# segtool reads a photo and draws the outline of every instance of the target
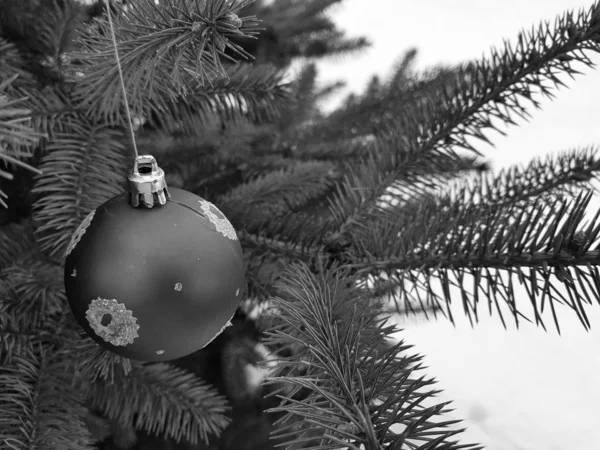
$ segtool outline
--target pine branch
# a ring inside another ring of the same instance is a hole
[[[78,117],[83,116],[82,112],[73,105],[72,100],[69,95],[63,88],[56,86],[47,86],[41,89],[37,86],[24,86],[16,89],[15,92],[27,97],[23,105],[31,110],[31,119],[32,127],[40,133],[44,133],[45,139],[39,141],[38,144],[41,151],[45,152],[45,145],[59,134],[67,133],[72,129],[72,125],[77,123]]]
[[[91,407],[100,411],[109,418],[119,423],[131,423],[137,429],[143,430],[149,434],[164,435],[178,442],[183,439],[195,445],[200,441],[207,443],[209,434],[218,434],[228,425],[228,419],[224,414],[227,408],[225,399],[219,395],[211,386],[197,379],[195,375],[184,370],[162,363],[142,365],[132,363],[132,369],[126,376],[120,375],[115,377],[114,383],[99,379],[88,388],[88,395]]]
[[[44,322],[40,325],[36,325],[33,321],[25,320],[11,304],[18,301],[13,292],[8,291],[4,285],[0,285],[0,366],[7,366],[13,363],[15,359],[32,353],[41,344],[55,343],[65,337],[62,331],[65,327],[65,322],[64,317],[50,316],[44,318]]]
[[[338,31],[321,33],[309,40],[298,40],[290,51],[292,56],[302,56],[306,58],[311,58],[329,56],[337,56],[337,57],[349,55],[365,49],[371,45],[370,41],[364,37],[352,38],[345,37],[344,34]]]
[[[596,2],[588,11],[581,11],[575,19],[571,12],[558,17],[554,29],[546,24],[528,34],[520,33],[515,50],[507,43],[502,51],[493,50],[491,59],[483,59],[460,68],[453,79],[447,84],[419,95],[415,104],[407,104],[403,115],[395,118],[396,122],[395,129],[390,130],[399,144],[396,150],[405,154],[389,164],[391,158],[381,158],[379,164],[374,159],[370,169],[380,172],[377,176],[373,173],[366,177],[352,177],[344,188],[344,193],[362,191],[362,199],[357,203],[350,199],[350,205],[339,210],[346,212],[338,216],[339,226],[336,236],[342,236],[350,224],[360,222],[362,217],[369,217],[366,212],[376,207],[378,201],[392,183],[403,177],[409,167],[425,154],[444,153],[454,159],[456,147],[477,152],[467,139],[472,137],[489,142],[482,130],[496,128],[495,121],[512,124],[514,115],[527,116],[525,102],[539,105],[533,96],[537,94],[551,96],[552,91],[545,83],[550,82],[557,86],[563,84],[559,76],[565,74],[572,76],[576,72],[572,66],[577,62],[592,65],[584,50],[600,51],[600,3]],[[344,203],[344,196],[340,195],[337,202]]]
[[[0,37],[0,80],[10,79],[17,76],[20,82],[25,81],[29,83],[33,83],[34,79],[33,75],[25,69],[25,63],[15,44],[3,37]]]
[[[36,168],[25,162],[33,156],[31,150],[27,151],[28,148],[38,142],[42,135],[34,130],[31,125],[31,111],[22,107],[23,99],[12,100],[3,92],[16,80],[16,75],[11,78],[0,81],[0,161],[7,164],[19,166],[35,172],[39,172]],[[12,180],[13,176],[10,172],[0,169],[0,177]],[[7,196],[0,190],[0,206],[8,207],[4,200]]]
[[[413,74],[411,70],[412,62],[416,53],[410,49],[404,56],[390,76],[388,81],[382,82],[376,77],[378,84],[376,90],[374,85],[369,85],[361,95],[353,95],[340,107],[315,124],[300,138],[302,142],[312,143],[317,142],[335,143],[341,139],[360,138],[370,137],[379,129],[383,127],[393,127],[398,117],[402,117],[405,113],[406,108],[423,101],[424,92],[431,92],[441,88],[454,78],[456,69],[443,67],[439,68],[434,68],[419,74]]]
[[[478,205],[485,212],[489,208],[500,208],[506,206],[527,208],[529,199],[543,196],[552,201],[555,195],[576,195],[582,188],[593,189],[591,182],[600,170],[600,161],[596,156],[596,148],[589,147],[548,157],[544,160],[536,158],[525,167],[514,166],[495,175],[484,173],[474,178],[468,178],[450,188],[444,182],[443,177],[433,177],[423,180],[415,179],[394,185],[380,201],[378,208],[372,211],[368,217],[363,217],[362,223],[368,223],[370,227],[377,227],[377,223],[385,223],[390,221],[407,225],[404,220],[413,221],[412,215],[421,208],[423,202],[429,201],[434,197],[438,208],[454,207],[456,203]],[[364,226],[356,223],[351,232],[359,241]],[[443,155],[440,161],[442,168],[445,167]]]
[[[262,252],[306,261],[321,254],[321,244],[316,240],[317,230],[320,225],[314,218],[303,214],[291,213],[282,217],[278,221],[265,223],[263,228],[259,232],[253,233],[247,232],[243,229],[238,231],[238,236],[244,247],[248,247],[249,250],[259,250]]]
[[[391,223],[398,227],[399,234],[414,221],[414,214],[419,215],[431,205],[435,204],[436,211],[445,208],[449,211],[458,211],[462,205],[469,205],[472,214],[479,209],[481,220],[485,220],[489,209],[510,208],[513,213],[520,210],[527,211],[530,207],[530,200],[553,202],[556,196],[576,196],[582,188],[594,189],[590,181],[600,172],[600,161],[596,156],[596,149],[591,147],[563,153],[543,159],[535,159],[524,167],[514,166],[495,175],[486,174],[472,179],[466,179],[450,188],[444,188],[421,195],[415,195],[411,198],[402,190],[390,190],[385,203],[368,218],[369,228],[376,228],[380,223],[384,227]],[[453,224],[439,222],[437,231],[441,236],[451,232]],[[361,232],[367,228],[358,226],[354,230],[354,239],[361,241]],[[433,219],[426,219],[429,224]]]
[[[331,82],[322,87],[316,92],[315,97],[317,101],[323,101],[329,98],[337,93],[342,89],[344,89],[347,85],[346,81],[341,80],[337,80],[339,81]]]
[[[131,361],[127,358],[122,357],[100,346],[87,335],[80,331],[79,338],[72,347],[72,351],[74,354],[74,370],[87,380],[86,383],[93,384],[99,379],[111,384],[121,375],[125,376],[132,370]]]
[[[41,85],[35,78],[33,74],[26,69],[26,64],[14,44],[0,38],[0,80],[6,79],[15,81],[9,83],[6,87],[6,95],[11,98],[18,98],[20,107],[29,110],[30,127],[39,134],[38,138],[24,143],[26,148],[35,145],[43,146],[47,139],[52,139],[54,131],[62,131],[64,125],[68,125],[75,115],[76,111],[69,98],[64,87],[57,84],[47,85]],[[39,139],[42,135],[45,139]]]
[[[302,123],[305,123],[309,118],[314,117],[315,111],[316,80],[317,72],[315,64],[306,64],[300,71],[293,83],[293,91],[291,104],[283,110],[278,121],[278,126],[284,133],[289,135],[290,130],[296,131]],[[283,139],[289,138],[293,136],[284,136]]]
[[[447,198],[462,199],[465,204],[485,202],[499,207],[521,201],[525,202],[530,198],[544,195],[565,194],[572,194],[577,192],[582,188],[593,189],[592,181],[600,175],[600,160],[598,156],[598,148],[592,146],[568,151],[542,158],[536,158],[524,167],[513,166],[500,172],[495,176],[483,174],[471,183],[464,183],[450,194]]]
[[[517,325],[520,318],[525,318],[524,308],[518,305],[514,280],[525,287],[530,301],[535,323],[545,327],[542,316],[547,302],[551,310],[556,328],[560,331],[554,304],[564,304],[576,313],[584,327],[590,327],[584,306],[596,303],[599,296],[600,277],[594,266],[600,257],[600,211],[586,225],[583,218],[592,193],[586,193],[569,200],[559,197],[553,200],[542,198],[528,201],[526,208],[517,203],[500,207],[495,205],[455,203],[451,205],[441,205],[435,201],[423,202],[422,209],[398,223],[391,220],[364,231],[356,245],[358,256],[352,267],[363,276],[384,274],[389,283],[396,283],[398,301],[419,303],[428,308],[443,308],[452,321],[449,305],[452,297],[451,287],[458,290],[466,315],[473,321],[477,321],[479,297],[488,299],[489,314],[495,308],[504,324],[501,304],[506,304]]]
[[[297,212],[312,199],[317,197],[330,189],[336,173],[333,164],[320,162],[300,162],[285,169],[267,173],[235,188],[219,201],[223,211],[233,223],[250,232],[258,232],[269,222],[276,220],[290,213]]]
[[[189,94],[190,78],[194,81],[193,86],[206,86],[217,78],[227,76],[221,59],[233,59],[224,52],[228,49],[238,56],[245,58],[250,56],[229,38],[237,36],[254,36],[257,32],[255,17],[238,18],[238,13],[253,0],[230,2],[225,0],[205,1],[172,0],[167,5],[157,5],[151,0],[142,0],[114,19],[120,58],[128,99],[137,114],[143,113],[146,100],[157,98],[157,88],[163,91],[161,97],[175,100],[178,96]],[[73,56],[82,63],[83,78],[77,80],[76,97],[89,114],[95,117],[108,117],[121,109],[123,97],[107,21],[101,21],[98,34],[86,34],[83,39],[83,51]]]
[[[533,97],[537,95],[553,97],[553,89],[564,85],[560,75],[573,75],[579,73],[572,67],[577,63],[593,66],[585,51],[600,51],[600,3],[596,3],[586,11],[581,9],[576,16],[570,11],[556,18],[553,28],[549,23],[541,24],[527,33],[518,33],[515,49],[507,41],[502,50],[492,49],[491,56],[466,65],[458,69],[454,78],[446,85],[425,94],[426,101],[420,101],[418,105],[409,105],[401,122],[412,123],[409,129],[417,132],[410,138],[424,151],[442,151],[458,147],[477,152],[466,140],[468,136],[489,142],[483,133],[484,128],[499,131],[493,120],[505,124],[514,124],[513,116],[527,117],[527,103],[539,107],[539,103]]]
[[[54,348],[40,345],[34,353],[14,357],[11,365],[2,367],[0,371],[0,383],[2,387],[0,394],[0,443],[8,448],[15,449],[38,449],[91,450],[93,442],[88,430],[81,419],[85,411],[81,404],[81,400],[71,388],[71,380],[72,374],[64,370],[64,355],[60,355]]]
[[[20,258],[27,258],[34,249],[35,241],[32,222],[28,221],[24,221],[21,223],[11,223],[0,228],[0,270],[3,270],[20,260]]]
[[[330,24],[325,15],[332,6],[341,2],[341,0],[305,0],[301,1],[293,0],[280,0],[276,4],[268,6],[257,12],[257,15],[266,23],[273,27],[284,42],[293,37],[319,31],[330,30]]]
[[[6,297],[2,301],[5,311],[15,315],[16,323],[31,328],[42,327],[47,320],[61,316],[66,302],[63,281],[63,271],[59,265],[46,262],[37,258],[31,258],[16,262],[12,265],[0,271],[0,286]]]
[[[76,123],[73,123],[67,133],[60,133],[46,148],[47,153],[42,159],[39,167],[44,174],[37,178],[35,186],[32,191],[39,198],[34,202],[34,216],[40,248],[54,255],[63,255],[73,232],[87,213],[112,197],[121,193],[125,177],[125,153],[120,132],[102,124],[93,124],[83,117],[79,117]]]
[[[353,161],[348,165],[344,178],[336,187],[331,199],[331,217],[325,231],[329,240],[343,242],[354,228],[368,226],[368,219],[388,203],[384,196],[389,196],[400,187],[407,188],[400,191],[404,196],[408,189],[419,194],[427,193],[431,187],[440,186],[447,183],[449,178],[474,167],[471,162],[456,154],[450,153],[442,155],[416,151],[397,151],[404,143],[401,139],[389,136],[373,142],[374,151],[359,161]],[[383,193],[378,189],[387,186]]]
[[[21,61],[26,69],[42,84],[63,81],[63,66],[66,61],[65,54],[72,46],[74,38],[87,17],[85,5],[78,1],[52,0],[41,1],[3,0],[3,7],[0,11],[0,34],[15,45],[20,50],[22,57]]]
[[[446,449],[481,448],[469,445],[459,445],[449,439],[460,431],[446,429],[457,421],[435,422],[437,418],[447,412],[444,404],[425,406],[438,392],[430,389],[434,381],[413,375],[420,369],[420,356],[406,356],[407,346],[401,342],[392,346],[386,342],[397,329],[379,317],[379,307],[354,286],[352,275],[345,269],[335,269],[315,274],[306,266],[299,265],[291,272],[287,273],[281,287],[283,297],[276,300],[283,321],[285,325],[271,334],[270,343],[277,346],[293,346],[301,349],[293,356],[279,361],[278,373],[268,381],[272,384],[283,383],[284,388],[278,391],[283,403],[270,411],[286,414],[276,424],[275,437],[287,438],[286,449],[297,443],[303,448],[360,448],[375,449],[408,447],[418,449],[442,448]],[[301,388],[311,393],[304,401],[295,400],[294,396]],[[305,373],[298,373],[299,363],[306,368]]]
[[[283,73],[277,68],[270,66],[257,66],[249,64],[235,64],[227,67],[226,77],[214,79],[211,84],[191,89],[188,93],[172,98],[168,93],[164,93],[148,102],[148,123],[169,132],[181,132],[197,134],[199,128],[204,127],[213,121],[216,115],[221,121],[235,123],[245,119],[259,123],[269,122],[275,118],[289,98],[288,85],[282,81]],[[188,86],[197,84],[190,79]]]

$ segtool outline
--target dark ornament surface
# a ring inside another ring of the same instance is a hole
[[[78,322],[95,341],[112,352],[128,358],[145,361],[167,361],[185,356],[204,347],[229,324],[245,288],[242,248],[231,225],[215,206],[190,192],[170,187],[171,199],[164,205],[151,208],[134,208],[128,202],[127,193],[106,202],[86,217],[75,234],[65,262],[65,287],[70,306]]]

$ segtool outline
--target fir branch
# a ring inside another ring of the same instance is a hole
[[[136,113],[142,113],[145,100],[156,98],[157,86],[168,93],[167,98],[174,99],[189,92],[190,78],[194,80],[194,87],[207,85],[217,78],[227,76],[221,59],[233,60],[224,51],[228,49],[238,56],[245,58],[250,56],[239,46],[230,40],[235,36],[254,36],[257,32],[255,17],[238,18],[238,12],[254,0],[231,2],[225,0],[205,1],[172,0],[166,5],[158,5],[152,0],[138,2],[114,20],[117,33],[119,53],[128,99]],[[119,110],[123,97],[111,41],[106,22],[101,22],[98,33],[83,36],[83,51],[73,56],[83,63],[84,77],[78,80],[75,96],[88,113],[96,117],[106,117]]]
[[[14,91],[27,97],[23,105],[31,110],[31,119],[32,127],[40,133],[44,134],[45,138],[38,143],[41,151],[45,152],[45,145],[50,141],[54,139],[57,133],[61,134],[68,133],[71,129],[71,127],[83,113],[73,105],[72,100],[67,92],[60,87],[54,86],[47,86],[42,89],[37,86],[21,86]]]
[[[403,127],[417,133],[410,137],[422,151],[442,151],[457,147],[477,151],[467,140],[468,135],[489,143],[482,131],[486,129],[499,130],[493,121],[505,124],[514,124],[513,116],[528,117],[526,102],[539,108],[535,95],[553,97],[553,89],[564,85],[560,75],[573,75],[579,73],[573,67],[577,62],[589,66],[593,65],[585,51],[600,51],[600,3],[596,3],[587,10],[580,10],[575,18],[571,11],[557,17],[553,28],[548,22],[527,32],[518,33],[515,49],[508,41],[501,50],[491,49],[491,56],[465,65],[459,68],[447,84],[428,92],[416,105],[408,105],[404,117],[399,118]]]
[[[277,221],[265,223],[263,228],[260,231],[253,233],[248,232],[243,229],[238,229],[238,236],[243,246],[247,247],[251,250],[260,250],[265,252],[306,261],[321,254],[321,244],[316,240],[318,235],[317,230],[320,224],[315,221],[313,217],[302,214],[291,213],[281,218]]]
[[[487,298],[490,315],[494,307],[504,324],[501,305],[505,303],[518,326],[519,318],[525,317],[524,306],[518,306],[514,280],[525,286],[536,324],[544,326],[542,315],[546,302],[551,309],[556,327],[560,332],[554,304],[564,304],[576,313],[584,327],[589,328],[589,322],[585,313],[585,306],[596,303],[599,296],[600,277],[594,266],[600,258],[600,211],[587,224],[583,222],[585,211],[592,194],[588,192],[570,201],[560,197],[553,200],[541,198],[529,201],[526,208],[517,203],[502,207],[492,205],[455,203],[451,205],[441,205],[434,201],[423,201],[421,210],[397,223],[392,219],[363,232],[356,244],[358,256],[352,267],[362,276],[385,274],[389,283],[396,283],[399,301],[420,303],[427,308],[444,308],[452,321],[452,315],[448,306],[451,300],[451,287],[456,288],[462,299],[465,312],[470,320],[477,321],[479,298]]]
[[[24,53],[28,53],[33,57],[38,58],[41,65],[48,65],[48,59],[52,58],[56,61],[64,53],[69,50],[74,36],[83,23],[85,16],[85,8],[82,2],[76,1],[52,0],[41,2],[25,2],[18,0],[4,0],[0,19],[1,34],[19,46]],[[32,30],[37,30],[33,34]]]
[[[70,337],[65,315],[51,315],[47,314],[42,323],[37,323],[22,316],[14,306],[19,300],[13,291],[8,290],[4,284],[0,284],[0,366],[12,364],[15,357],[21,357],[35,352],[39,345],[63,345]]]
[[[301,1],[291,0],[280,0],[274,7],[270,5],[257,12],[257,15],[266,23],[273,27],[282,40],[286,40],[292,37],[308,34],[312,32],[325,31],[331,30],[330,23],[325,15],[332,6],[341,2],[343,0],[305,0]]]
[[[0,80],[7,79],[15,80],[7,85],[5,90],[8,97],[19,100],[19,106],[29,111],[28,115],[30,128],[37,132],[37,138],[24,142],[19,148],[25,147],[25,151],[34,145],[43,146],[48,139],[52,139],[54,131],[63,131],[64,126],[69,124],[73,118],[76,111],[69,98],[64,87],[57,84],[40,85],[31,72],[25,69],[25,65],[20,54],[12,43],[0,38]]]
[[[332,242],[343,242],[354,228],[368,226],[368,219],[387,205],[394,196],[394,188],[399,194],[395,195],[405,200],[407,191],[413,191],[412,195],[429,193],[430,188],[446,184],[449,178],[473,167],[472,162],[452,152],[442,156],[413,150],[400,152],[395,150],[405,142],[397,137],[389,136],[373,142],[373,151],[359,162],[353,161],[347,165],[343,180],[336,187],[331,198],[330,219],[322,235]],[[387,186],[383,193],[378,189]],[[398,190],[399,186],[406,189]]]
[[[486,219],[489,209],[498,210],[505,207],[509,207],[513,214],[520,210],[527,211],[530,207],[529,200],[553,202],[557,195],[565,197],[578,195],[582,188],[593,189],[591,182],[600,170],[600,161],[596,156],[596,148],[588,147],[555,155],[533,160],[525,167],[514,166],[495,175],[486,174],[473,178],[468,178],[450,188],[445,188],[412,197],[402,190],[390,190],[386,196],[385,203],[368,218],[369,227],[377,228],[378,224],[394,224],[399,230],[410,226],[415,214],[419,215],[433,203],[436,210],[458,211],[461,205],[469,205],[472,215],[479,208],[481,221]],[[438,233],[444,235],[450,232],[454,222],[448,223],[439,222]],[[361,240],[361,233],[366,228],[358,226],[354,230],[354,236],[357,241]],[[429,224],[433,219],[426,219]]]
[[[11,449],[54,449],[79,450],[92,449],[93,441],[87,428],[81,418],[85,412],[80,399],[71,387],[71,373],[64,370],[63,357],[52,347],[39,345],[35,352],[13,358],[12,364],[0,368],[0,383],[2,387],[0,394],[0,443]]]
[[[344,89],[347,85],[346,81],[341,80],[331,82],[319,88],[315,94],[316,101],[323,101],[338,93],[342,89]]]
[[[5,293],[12,297],[13,301],[7,301],[7,311],[15,314],[17,323],[33,327],[41,327],[48,319],[61,316],[66,302],[63,280],[63,271],[59,265],[46,262],[37,258],[30,258],[14,264],[0,271],[0,285]]]
[[[0,37],[0,80],[12,79],[12,77],[18,77],[20,83],[26,82],[27,83],[33,83],[34,79],[33,75],[25,69],[25,63],[15,44],[9,41],[5,37]]]
[[[114,383],[120,374],[126,375],[132,370],[131,361],[127,358],[118,355],[100,346],[86,334],[80,333],[80,339],[73,345],[72,350],[74,357],[75,371],[87,380],[85,382],[90,384],[96,382],[99,378],[111,384]]]
[[[291,51],[297,54],[292,56],[302,56],[308,58],[331,56],[337,57],[344,56],[358,52],[365,49],[371,45],[370,41],[364,37],[352,38],[345,37],[343,33],[335,31],[321,34],[307,41],[298,40],[295,44],[295,48]]]
[[[300,71],[293,83],[291,104],[282,112],[278,121],[279,128],[284,130],[284,134],[290,134],[289,130],[297,131],[309,118],[314,117],[316,110],[315,100],[316,82],[317,73],[316,66],[314,63],[305,65]],[[286,139],[285,135],[282,139]]]
[[[150,434],[163,435],[178,442],[184,439],[195,445],[200,441],[207,443],[209,434],[218,434],[225,428],[229,421],[224,414],[227,408],[225,399],[221,396],[209,385],[199,380],[194,374],[167,364],[160,363],[143,365],[137,363],[132,365],[132,369],[126,376],[120,375],[115,377],[114,383],[99,379],[88,388],[88,394],[91,407],[100,411],[110,419],[120,423],[131,423],[136,429],[140,429]]]
[[[591,146],[547,156],[545,159],[539,158],[533,159],[526,167],[513,166],[500,172],[494,176],[483,174],[471,182],[464,182],[446,196],[447,198],[460,199],[466,204],[482,202],[500,207],[518,202],[525,202],[533,197],[547,195],[576,193],[582,188],[593,189],[592,181],[600,175],[600,160],[598,156],[598,148]]]
[[[394,448],[404,445],[417,449],[440,448],[450,449],[481,448],[449,441],[451,437],[460,431],[445,429],[457,421],[436,422],[435,419],[445,413],[445,404],[426,406],[422,403],[432,399],[439,391],[430,390],[433,380],[413,376],[420,369],[418,356],[406,356],[407,346],[401,342],[395,345],[388,344],[387,339],[398,330],[379,317],[379,306],[354,286],[353,278],[347,269],[341,268],[315,274],[307,266],[299,265],[286,275],[281,287],[283,297],[276,300],[284,326],[270,335],[270,344],[301,347],[297,355],[280,360],[277,374],[269,379],[270,383],[282,383],[288,386],[286,390],[278,390],[283,403],[270,411],[286,414],[276,424],[275,437],[288,437],[287,448],[294,444],[301,444],[310,448],[366,448],[371,449]],[[301,402],[292,397],[301,387],[312,394]],[[297,373],[297,367],[301,362],[307,369],[305,374]],[[401,425],[402,431],[393,430],[393,425]]]
[[[502,51],[492,50],[491,58],[471,63],[457,70],[450,82],[418,96],[414,104],[406,104],[404,113],[396,118],[395,130],[390,130],[399,144],[397,150],[416,159],[426,153],[444,153],[451,157],[455,156],[454,148],[462,148],[477,152],[468,139],[472,137],[489,142],[482,130],[497,129],[494,121],[512,124],[514,115],[525,117],[527,113],[524,101],[539,105],[533,97],[537,93],[551,97],[553,91],[545,84],[549,82],[557,86],[563,84],[559,76],[564,74],[573,75],[577,71],[572,67],[576,62],[591,65],[591,61],[584,50],[600,51],[600,3],[596,2],[588,11],[580,11],[576,19],[571,12],[558,17],[554,29],[547,23],[527,35],[523,32],[518,36],[515,50],[507,43]],[[339,209],[346,212],[338,216],[339,226],[336,236],[342,236],[350,224],[360,222],[362,217],[369,217],[364,212],[376,207],[377,202],[393,182],[403,177],[408,165],[415,164],[411,157],[396,158],[405,164],[379,165],[381,176],[367,180],[356,177],[344,187],[344,192],[359,191],[367,193],[357,204],[352,201],[349,207]],[[343,203],[344,197],[339,195],[338,202]]]
[[[0,270],[3,270],[17,262],[22,258],[27,258],[34,249],[35,242],[34,231],[31,221],[24,221],[20,223],[10,223],[0,228]]]
[[[402,117],[407,109],[423,100],[424,92],[433,92],[448,84],[455,76],[455,69],[443,67],[434,68],[418,74],[413,74],[411,70],[411,63],[415,55],[414,51],[408,51],[388,80],[380,83],[378,77],[373,77],[378,82],[376,90],[374,85],[370,84],[362,95],[353,95],[347,98],[346,102],[313,126],[300,138],[302,142],[322,142],[333,143],[344,138],[348,139],[352,138],[356,139],[372,136],[375,130],[379,130],[383,127],[391,127],[398,117]]]
[[[149,101],[147,110],[149,124],[159,127],[168,132],[183,132],[197,134],[199,128],[203,128],[212,122],[216,115],[223,122],[236,122],[247,120],[258,123],[269,122],[275,118],[290,97],[288,84],[283,81],[283,73],[275,67],[263,65],[259,66],[248,64],[227,65],[226,77],[214,79],[211,84],[190,89],[188,93],[174,97],[165,92]],[[196,84],[188,76],[188,86],[195,86]]]
[[[223,211],[232,223],[244,228],[250,232],[256,232],[263,228],[266,224],[290,213],[297,212],[312,199],[318,197],[331,188],[332,181],[336,176],[335,168],[332,164],[324,162],[301,162],[282,170],[270,172],[254,179],[233,189],[225,196],[221,198],[220,203]]]
[[[31,111],[21,106],[24,99],[11,99],[4,93],[15,80],[17,77],[16,75],[11,78],[0,81],[0,161],[7,164],[19,166],[35,172],[40,173],[39,170],[25,162],[33,156],[30,147],[36,144],[43,135],[37,132],[32,128],[31,121]],[[0,169],[0,177],[11,180],[13,177],[10,172]],[[4,200],[5,195],[0,190],[0,206],[8,207]]]
[[[76,123],[72,124],[68,133],[60,133],[46,148],[47,154],[42,158],[40,167],[44,175],[37,177],[35,186],[31,191],[39,197],[34,204],[34,218],[40,248],[54,255],[63,255],[72,234],[85,215],[105,201],[121,193],[125,177],[125,155],[121,132],[102,124],[93,124],[83,117],[79,117]]]

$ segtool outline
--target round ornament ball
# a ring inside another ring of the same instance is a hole
[[[150,155],[137,157],[129,182],[130,190],[104,203],[86,217],[75,232],[67,249],[64,278],[67,298],[75,318],[85,331],[101,346],[121,356],[142,361],[167,361],[185,356],[206,346],[227,327],[239,304],[245,284],[242,250],[235,231],[227,219],[213,204],[194,194],[180,189],[167,188],[163,172]]]

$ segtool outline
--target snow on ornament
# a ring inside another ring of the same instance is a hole
[[[245,281],[242,250],[234,229],[225,216],[211,203],[187,191],[167,187],[164,174],[151,155],[136,157],[129,179],[129,191],[106,202],[88,215],[73,235],[67,251],[64,275],[66,294],[75,318],[85,331],[100,345],[124,357],[144,361],[167,361],[185,356],[206,346],[228,326],[239,304]]]

